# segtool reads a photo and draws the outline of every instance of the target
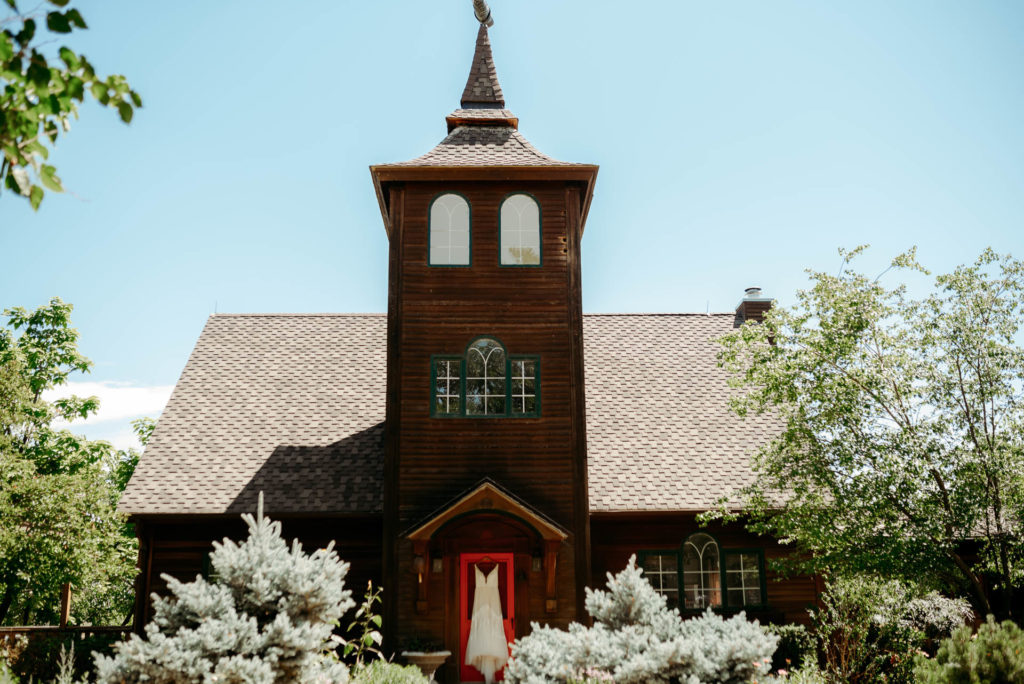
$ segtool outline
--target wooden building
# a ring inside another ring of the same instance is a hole
[[[584,590],[638,554],[654,586],[686,611],[743,609],[765,621],[802,621],[817,592],[811,577],[775,582],[764,561],[783,552],[774,541],[752,537],[738,526],[699,528],[694,516],[751,479],[750,455],[775,429],[768,417],[737,418],[729,412],[726,376],[715,364],[715,338],[764,311],[770,301],[751,291],[733,313],[588,315],[581,313],[581,242],[598,172],[595,165],[560,162],[539,152],[522,136],[497,79],[486,26],[481,24],[462,105],[446,118],[448,134],[433,150],[411,161],[373,166],[370,171],[390,243],[387,315],[216,314],[206,324],[120,506],[136,523],[141,544],[136,625],[148,621],[150,592],[162,590],[161,572],[188,579],[203,571],[212,540],[243,533],[238,513],[252,511],[262,490],[268,513],[284,522],[285,533],[314,548],[336,539],[340,555],[352,564],[348,585],[358,594],[368,579],[383,584],[388,642],[399,649],[413,639],[427,640],[456,653],[441,674],[446,681],[478,681],[481,675],[461,659],[471,623],[475,567],[498,567],[504,625],[508,639],[528,633],[532,621],[561,626],[584,618]]]

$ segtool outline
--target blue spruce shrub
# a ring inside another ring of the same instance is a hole
[[[332,646],[332,633],[341,616],[355,604],[343,584],[349,565],[341,561],[331,546],[306,555],[297,541],[289,548],[281,536],[281,524],[263,516],[262,494],[256,516],[242,515],[249,529],[249,538],[240,544],[227,539],[215,545],[210,557],[214,580],[199,578],[186,584],[164,574],[170,595],[165,598],[154,596],[154,618],[146,627],[146,639],[134,635],[117,646],[113,657],[96,656],[97,681],[102,684],[174,684],[183,682],[209,684],[264,684],[292,682],[348,683],[348,669],[337,659]]]
[[[505,680],[511,684],[613,680],[617,684],[627,684],[680,682],[684,684],[746,684],[755,677],[767,673],[778,638],[761,630],[757,622],[748,622],[742,614],[726,620],[710,611],[695,619],[684,620],[676,609],[668,608],[664,597],[658,594],[644,578],[633,557],[623,571],[608,578],[607,591],[587,589],[586,607],[594,622],[593,628],[574,623],[565,631],[534,624],[530,635],[514,642]]]

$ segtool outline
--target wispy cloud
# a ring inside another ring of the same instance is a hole
[[[73,395],[81,397],[97,396],[101,404],[98,412],[84,420],[77,420],[70,424],[70,429],[74,432],[86,435],[89,439],[100,439],[110,442],[119,449],[138,448],[139,444],[130,426],[131,419],[147,416],[158,418],[167,402],[173,389],[173,385],[149,386],[137,386],[126,383],[106,381],[88,381],[84,382],[72,382],[44,393],[43,398],[49,401]]]
[[[151,386],[133,386],[129,384],[106,381],[71,382],[44,393],[43,398],[48,401],[73,395],[81,397],[97,396],[100,401],[99,411],[85,421],[75,421],[76,425],[95,424],[147,416],[158,417],[166,404],[173,389],[173,385]]]

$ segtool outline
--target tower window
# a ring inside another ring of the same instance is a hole
[[[540,392],[539,383],[540,359],[535,356],[509,356],[501,343],[494,338],[482,337],[474,340],[469,344],[463,357],[439,356],[432,357],[431,415],[439,417],[504,417],[508,416],[523,417],[538,416],[540,411]]]
[[[504,415],[506,411],[506,361],[505,350],[496,340],[483,338],[472,343],[467,351],[466,364],[466,415]]]
[[[459,194],[447,193],[436,197],[430,205],[429,216],[429,264],[433,266],[468,266],[470,262],[471,231],[470,226],[471,222],[470,207],[466,199]]]
[[[511,386],[511,413],[519,415],[531,415],[537,413],[537,374],[538,360],[534,358],[517,358],[510,361],[511,374],[510,378]]]
[[[500,214],[500,234],[501,248],[500,264],[507,266],[539,266],[541,262],[541,221],[539,204],[530,196],[525,194],[514,194],[505,198],[501,205]]]
[[[433,361],[434,385],[434,405],[433,410],[435,415],[460,415],[462,403],[461,378],[461,359],[456,358],[452,359],[438,358]]]

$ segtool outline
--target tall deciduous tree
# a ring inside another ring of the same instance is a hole
[[[13,14],[0,19],[0,142],[0,194],[5,188],[26,197],[35,210],[40,204],[46,191],[63,192],[63,186],[54,166],[46,163],[51,145],[55,144],[60,134],[69,131],[72,118],[77,118],[78,106],[89,94],[102,105],[115,108],[124,122],[129,123],[136,107],[142,107],[141,99],[122,75],[99,76],[87,58],[62,45],[55,52],[56,58],[49,57],[41,46],[49,41],[40,39],[44,28],[52,33],[61,35],[88,28],[78,9],[67,7],[71,0],[51,0],[28,12],[20,12],[17,0],[3,0]]]
[[[130,614],[137,542],[123,518],[116,511],[117,500],[138,456],[134,451],[118,452],[105,442],[87,440],[60,426],[93,413],[99,405],[95,397],[44,400],[44,392],[64,383],[71,374],[87,370],[91,364],[77,349],[77,332],[70,325],[71,306],[56,299],[34,311],[16,308],[5,311],[9,327],[0,327],[0,624],[57,621],[60,585],[69,581],[75,588],[73,619],[80,622],[119,622]],[[150,422],[142,420],[137,428],[147,436]]]
[[[891,289],[883,283],[895,274],[872,278],[846,268],[863,247],[844,254],[844,268],[839,275],[811,272],[811,288],[800,292],[793,307],[772,309],[762,325],[748,324],[722,339],[721,362],[747,391],[734,403],[738,412],[773,411],[781,418],[782,432],[756,456],[758,481],[745,492],[752,528],[796,543],[804,568],[843,571],[871,570],[939,583],[953,581],[972,594],[982,613],[1014,614],[1024,569],[1021,524],[1024,509],[1024,353],[1019,340],[1024,299],[1024,262],[986,250],[974,263],[937,277],[933,294],[913,299],[902,284]],[[923,271],[912,251],[892,261],[895,272]]]

